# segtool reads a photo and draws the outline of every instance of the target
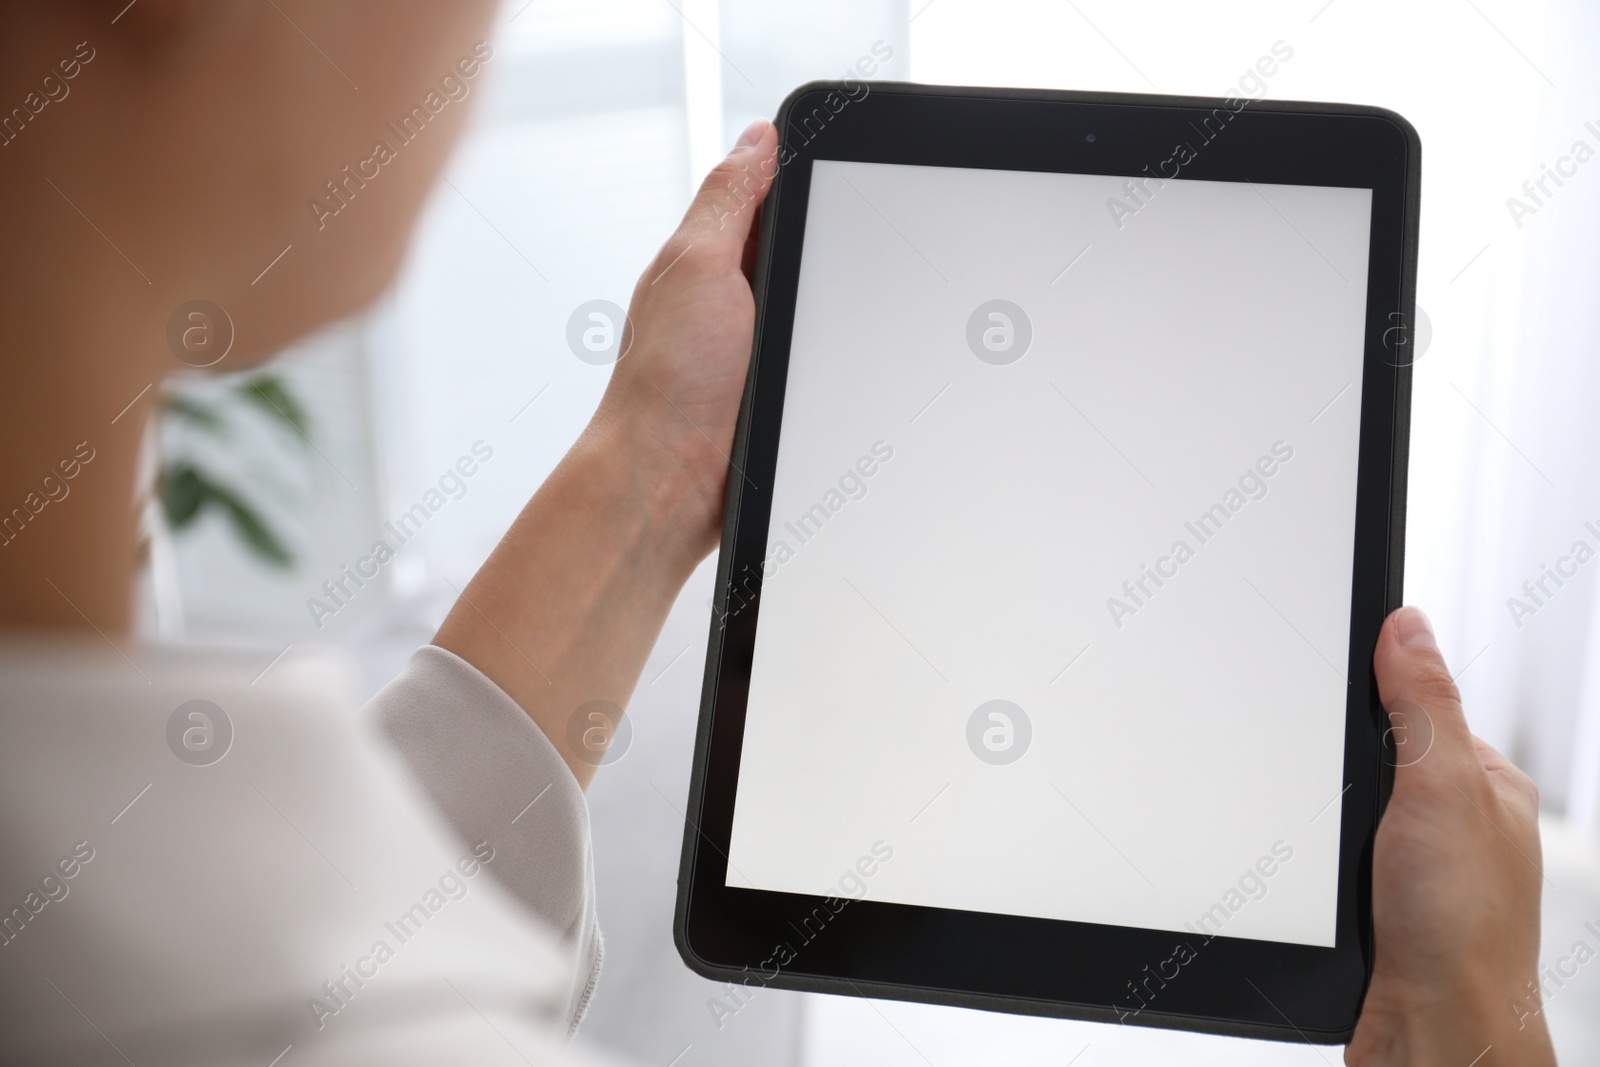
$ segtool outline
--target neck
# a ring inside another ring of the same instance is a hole
[[[159,358],[163,324],[144,280],[67,204],[46,204],[50,225],[18,219],[6,237],[11,262],[30,265],[0,288],[0,344],[8,356],[0,390],[0,627],[98,630],[114,642],[127,635],[132,620],[132,589],[137,566],[137,518],[134,501],[142,427],[157,392],[159,373],[175,360]]]

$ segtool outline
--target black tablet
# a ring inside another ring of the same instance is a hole
[[[679,887],[676,942],[693,970],[728,983],[712,1007],[730,1013],[764,985],[1317,1043],[1349,1039],[1371,974],[1370,861],[1386,788],[1385,725],[1369,663],[1382,620],[1400,599],[1420,144],[1410,124],[1387,110],[1323,104],[848,83],[805,85],[781,109],[779,174],[763,207],[754,349],[734,452]]]

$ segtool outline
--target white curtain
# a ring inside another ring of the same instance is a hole
[[[1600,157],[1600,121],[1600,85],[1590,48],[1600,37],[1600,8],[1578,0],[1560,0],[1552,6],[1536,60],[1556,86],[1540,85],[1535,103],[1519,119],[1534,132],[1533,149],[1521,158],[1524,181],[1504,190],[1503,223],[1490,235],[1492,264],[1478,319],[1484,350],[1476,387],[1460,386],[1483,412],[1457,438],[1461,463],[1469,475],[1457,517],[1462,593],[1446,622],[1456,631],[1455,652],[1482,655],[1459,680],[1478,728],[1528,770],[1540,784],[1545,805],[1593,833],[1600,816],[1600,604],[1595,592],[1600,562],[1578,563],[1588,553],[1600,553],[1600,419]],[[1493,153],[1497,130],[1485,128],[1483,151]],[[1426,582],[1445,586],[1450,575],[1429,571]],[[1429,546],[1413,542],[1411,552],[1426,554]],[[1414,468],[1413,479],[1433,472]]]

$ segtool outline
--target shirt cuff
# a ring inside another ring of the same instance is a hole
[[[415,652],[404,669],[369,702],[365,711],[438,811],[469,846],[486,841],[496,850],[491,874],[558,937],[572,980],[566,1005],[561,1008],[569,1037],[576,1032],[598,981],[603,952],[595,905],[594,874],[588,810],[584,793],[554,745],[516,702],[472,665],[445,649],[427,644]]]

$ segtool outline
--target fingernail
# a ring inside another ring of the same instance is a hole
[[[1397,611],[1395,618],[1396,635],[1400,643],[1405,646],[1437,650],[1437,644],[1429,619],[1421,609],[1413,606],[1405,606]]]
[[[769,123],[763,118],[758,118],[749,125],[738,138],[735,147],[746,147],[756,144],[764,133]]]

